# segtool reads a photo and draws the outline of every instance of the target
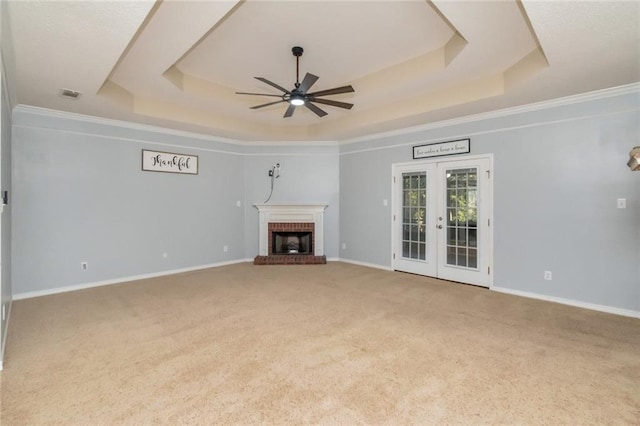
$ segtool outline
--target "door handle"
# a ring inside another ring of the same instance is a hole
[[[444,226],[440,225],[435,226],[438,228],[436,229],[443,229],[443,227]]]

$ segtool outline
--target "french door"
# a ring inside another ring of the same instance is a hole
[[[454,161],[435,161],[393,165],[393,229],[392,234],[393,244],[392,267],[396,270],[488,287],[492,285],[492,237],[491,224],[492,206],[491,161],[488,156]]]

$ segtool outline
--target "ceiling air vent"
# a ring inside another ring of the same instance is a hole
[[[61,89],[60,94],[63,97],[74,99],[77,99],[81,94],[80,92],[68,89]]]

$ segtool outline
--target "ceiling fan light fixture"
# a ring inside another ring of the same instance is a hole
[[[290,104],[296,106],[301,106],[305,104],[305,100],[303,96],[301,95],[292,95],[290,99]]]

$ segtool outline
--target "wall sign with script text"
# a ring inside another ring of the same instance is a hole
[[[466,153],[470,153],[470,139],[463,139],[461,140],[449,141],[422,145],[413,147],[413,159],[417,159],[441,156],[461,154]]]
[[[162,152],[146,150],[142,150],[142,171],[152,171],[185,174],[198,174],[198,156],[180,154],[174,153]]]

